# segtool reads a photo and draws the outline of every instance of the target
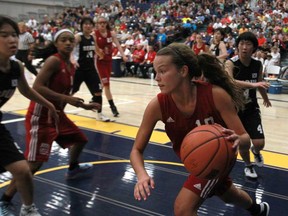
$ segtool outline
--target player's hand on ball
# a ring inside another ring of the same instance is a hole
[[[140,201],[141,199],[146,200],[151,193],[151,189],[154,189],[155,184],[153,179],[147,175],[148,176],[142,177],[144,178],[139,178],[137,183],[136,184],[134,188],[134,196],[136,200]]]
[[[224,137],[231,142],[233,142],[233,147],[234,149],[238,149],[238,148],[240,141],[239,137],[235,132],[234,130],[229,129],[225,128],[218,124],[215,124],[222,127],[223,129],[222,133],[226,136]]]

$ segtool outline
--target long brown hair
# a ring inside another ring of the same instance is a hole
[[[188,66],[190,79],[197,78],[203,76],[205,77],[207,81],[214,85],[220,86],[222,88],[230,95],[237,109],[238,110],[243,109],[244,105],[244,98],[242,89],[238,86],[232,77],[225,71],[224,66],[215,56],[210,54],[204,53],[197,55],[186,45],[181,43],[173,43],[163,48],[157,52],[157,56],[167,55],[172,57],[172,63],[175,64],[178,69],[182,68],[184,65]]]

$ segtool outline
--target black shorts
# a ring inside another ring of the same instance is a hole
[[[4,172],[7,170],[3,167],[5,167],[10,164],[18,161],[25,160],[25,159],[22,152],[15,142],[10,133],[3,124],[0,124],[0,173]]]
[[[86,70],[77,69],[75,73],[73,85],[73,91],[71,92],[75,93],[79,90],[82,83],[83,81],[86,84],[92,96],[93,94],[93,97],[95,93],[98,93],[102,92],[102,85],[97,72],[96,69]]]
[[[251,139],[263,139],[265,138],[261,118],[261,113],[259,108],[255,108],[255,109],[247,111],[248,112],[244,111],[243,113],[239,114],[239,117],[245,129],[249,135]]]

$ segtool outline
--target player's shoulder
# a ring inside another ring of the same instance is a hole
[[[21,68],[19,69],[24,69],[24,67],[21,61],[16,58],[14,54],[13,56],[10,57],[10,61],[13,67],[14,66]]]

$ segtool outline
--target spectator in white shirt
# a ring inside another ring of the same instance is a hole
[[[126,47],[130,49],[130,48],[134,46],[134,40],[132,36],[133,35],[129,35],[126,41],[125,42]]]
[[[34,16],[31,16],[27,23],[26,24],[27,26],[33,30],[37,30],[38,23],[36,19],[35,20]]]
[[[223,26],[219,18],[217,18],[215,23],[213,25],[213,29],[216,29],[224,27]]]
[[[273,46],[271,49],[271,54],[272,58],[271,60],[273,65],[275,65],[280,66],[280,62],[281,56],[279,49],[277,46]]]
[[[265,77],[268,77],[267,70],[267,68],[271,65],[273,65],[273,62],[271,61],[272,57],[270,53],[269,54],[268,52],[267,57],[264,62],[263,68],[263,72]]]

